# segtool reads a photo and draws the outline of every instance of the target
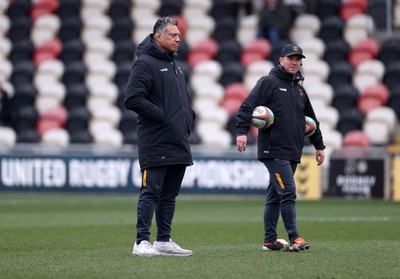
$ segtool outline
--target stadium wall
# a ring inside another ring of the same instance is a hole
[[[70,145],[66,150],[55,147],[35,145],[17,145],[13,149],[0,149],[0,192],[84,192],[107,193],[138,193],[141,185],[141,174],[135,145],[116,149],[84,145]],[[400,200],[400,187],[399,183],[400,167],[399,156],[391,163],[388,153],[379,148],[364,150],[345,149],[332,153],[330,161],[325,163],[323,167],[317,167],[313,149],[305,147],[302,163],[298,166],[295,177],[298,198],[305,200],[317,200],[324,197],[359,198],[371,199],[372,198]],[[224,194],[265,195],[269,180],[269,175],[264,165],[256,159],[256,150],[253,145],[243,153],[237,152],[235,148],[225,150],[193,146],[194,165],[187,168],[182,187],[182,193],[199,194]],[[393,176],[389,175],[392,168]]]

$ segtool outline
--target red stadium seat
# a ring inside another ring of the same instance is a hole
[[[40,17],[40,16],[48,14],[54,14],[56,11],[59,5],[58,0],[39,0],[32,6],[30,12],[30,16],[33,21]]]
[[[233,98],[242,101],[246,98],[249,92],[249,90],[245,84],[241,83],[230,83],[225,89],[224,98],[227,99],[231,99]]]
[[[239,109],[239,108],[242,103],[243,102],[238,99],[234,98],[227,98],[222,100],[220,106],[223,107],[230,117],[231,116]]]
[[[256,39],[251,42],[245,47],[241,53],[241,63],[246,67],[253,62],[260,60],[268,60],[269,57],[272,49],[272,47],[270,43],[267,39],[265,39],[259,38],[261,39]]]
[[[361,95],[358,100],[357,102],[357,106],[360,111],[366,115],[371,110],[375,108],[383,106],[381,101],[380,98],[375,97],[365,96]]]
[[[372,60],[377,58],[379,51],[379,43],[373,38],[369,38],[367,39],[361,40],[356,43],[352,48],[350,51],[349,56],[349,61],[352,65],[356,67],[361,63],[367,60]]]
[[[361,95],[365,98],[375,98],[379,99],[381,104],[384,106],[386,106],[388,102],[389,95],[389,91],[388,87],[384,84],[383,83],[379,83],[374,85],[369,86],[363,91]]]
[[[354,130],[345,134],[342,145],[344,146],[342,147],[368,147],[370,146],[370,142],[368,137],[363,131],[359,130]]]
[[[345,22],[353,16],[359,14],[363,14],[366,12],[368,5],[368,0],[347,0],[341,5],[340,10],[340,15]]]
[[[51,59],[55,59],[59,57],[62,49],[62,44],[60,40],[58,39],[53,39],[48,41],[47,41],[40,45],[35,51],[33,55],[33,59],[36,66],[40,65],[43,61],[49,60]]]
[[[218,45],[215,40],[211,39],[210,39],[197,43],[192,49],[191,49],[188,55],[187,61],[190,66],[193,67],[200,62],[213,59],[215,57],[218,50]]]

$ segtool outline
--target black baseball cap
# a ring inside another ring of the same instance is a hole
[[[298,55],[302,57],[302,58],[306,58],[305,57],[303,54],[303,53],[302,49],[298,46],[294,44],[286,44],[282,49],[281,53],[281,57],[285,57],[294,55]]]

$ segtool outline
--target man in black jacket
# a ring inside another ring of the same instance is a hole
[[[190,104],[190,98],[184,74],[178,61],[174,59],[179,46],[181,34],[178,28],[178,20],[171,18],[165,17],[157,20],[154,26],[153,33],[147,36],[137,48],[137,54],[138,58],[133,65],[126,88],[125,99],[126,108],[138,114],[137,132],[139,161],[142,173],[142,186],[140,192],[137,211],[137,234],[132,255],[143,256],[169,255],[176,256],[192,256],[192,250],[183,249],[171,240],[171,228],[175,207],[176,198],[180,190],[186,167],[193,164],[191,152],[188,140],[195,116]],[[156,241],[151,246],[150,239],[150,229],[154,212],[156,217],[157,231]]]
[[[300,161],[305,140],[305,115],[313,118],[317,124],[317,130],[309,138],[316,150],[316,160],[318,165],[322,164],[325,156],[324,151],[325,147],[317,119],[309,99],[304,89],[300,84],[304,79],[299,71],[302,59],[305,58],[300,47],[293,44],[288,44],[282,49],[278,64],[274,67],[268,75],[261,78],[240,107],[237,117],[237,147],[239,152],[245,151],[247,144],[247,135],[251,121],[252,113],[255,107],[261,105],[269,107],[273,112],[275,117],[273,125],[266,129],[260,129],[258,136],[258,159],[266,165],[270,175],[270,182],[267,192],[267,197],[264,212],[264,228],[265,232],[263,249],[267,251],[274,250],[285,250],[296,251],[308,249],[312,246],[301,238],[297,229],[295,204],[296,196],[296,190],[294,175],[297,165]],[[290,246],[277,240],[277,225],[280,213],[281,215],[289,238]]]

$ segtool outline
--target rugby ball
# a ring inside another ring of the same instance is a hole
[[[270,127],[274,122],[274,115],[273,113],[268,107],[264,106],[258,106],[253,110],[251,122],[253,126],[259,129],[264,129]]]
[[[311,117],[305,116],[305,136],[308,137],[309,137],[315,133],[317,127],[316,123]]]

